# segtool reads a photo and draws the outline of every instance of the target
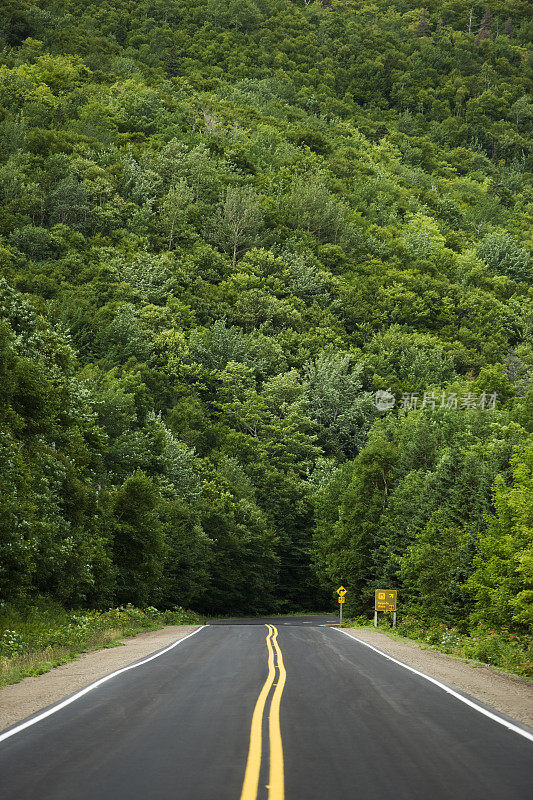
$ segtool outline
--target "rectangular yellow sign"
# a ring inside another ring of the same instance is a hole
[[[338,598],[338,602],[341,604],[345,603],[345,597],[343,596],[339,596]]]
[[[375,591],[375,611],[396,611],[397,605],[397,590],[383,590],[379,589]]]

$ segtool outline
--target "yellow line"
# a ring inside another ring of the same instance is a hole
[[[275,629],[269,625],[266,640],[268,651],[268,675],[259,695],[253,712],[250,735],[250,742],[244,780],[240,800],[256,800],[257,796],[262,752],[262,722],[266,701],[275,677],[274,654],[271,642]]]
[[[277,640],[278,630],[273,626],[275,632],[272,638],[273,645],[277,655],[277,664],[279,672],[279,677],[273,695],[270,709],[269,726],[270,750],[270,767],[268,800],[284,800],[284,766],[280,719],[280,704],[286,680],[286,672],[283,661],[282,653]]]

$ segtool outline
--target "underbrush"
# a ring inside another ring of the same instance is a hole
[[[392,628],[389,620],[380,621],[379,630],[394,631],[401,635],[419,642],[428,644],[445,653],[474,660],[512,672],[525,677],[533,677],[533,640],[531,636],[510,631],[505,625],[497,630],[481,623],[465,633],[460,631],[455,627],[448,627],[444,623],[427,621],[411,615],[406,615],[398,621],[397,628]],[[366,618],[355,618],[348,623],[348,627],[357,626],[371,627],[372,623]]]
[[[53,667],[70,660],[80,653],[111,646],[120,639],[147,630],[155,630],[169,624],[198,624],[201,620],[197,614],[179,607],[165,611],[159,611],[153,607],[142,609],[136,608],[129,604],[104,611],[91,610],[83,611],[69,611],[54,603],[42,601],[29,607],[6,605],[0,606],[0,686],[16,682],[27,676],[38,675],[48,671]]]

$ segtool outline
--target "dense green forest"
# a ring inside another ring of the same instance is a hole
[[[8,603],[48,596],[70,607],[108,607],[111,603],[191,607],[208,614],[328,608],[339,582],[348,587],[348,613],[371,612],[375,587],[399,588],[400,608],[451,624],[490,623],[524,631],[533,624],[533,316],[531,102],[531,21],[526,0],[490,0],[490,5],[443,0],[420,7],[408,0],[325,0],[312,3],[295,0],[0,0],[0,597]]]

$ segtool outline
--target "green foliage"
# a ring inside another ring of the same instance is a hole
[[[262,215],[257,194],[249,187],[236,187],[228,187],[228,188],[221,204],[208,232],[208,236],[225,251],[231,256],[233,266],[236,265],[238,255],[255,241],[262,223]]]
[[[398,587],[402,603],[449,624],[489,616],[525,629],[531,625],[532,567],[527,479],[510,456],[530,446],[532,353],[530,231],[531,225],[530,80],[527,70],[528,23],[519,5],[507,1],[491,11],[445,3],[438,11],[382,2],[354,10],[351,3],[168,1],[161,5],[125,0],[113,7],[67,1],[46,8],[9,0],[0,19],[0,592],[11,603],[46,595],[73,607],[104,608],[115,602],[189,606],[220,614],[324,607],[334,582],[347,585],[352,610],[365,610],[379,585]],[[384,412],[374,403],[376,392],[393,394],[394,407]]]
[[[158,513],[158,492],[154,481],[140,470],[136,470],[119,489],[114,500],[113,514],[116,521],[113,531],[113,540],[114,560],[117,565],[117,597],[125,603],[128,599],[141,604],[149,602],[161,581],[165,551],[165,542],[162,523]]]
[[[201,623],[201,619],[194,613],[178,606],[166,611],[158,611],[155,607],[137,608],[130,604],[103,611],[67,611],[58,604],[38,597],[33,605],[7,604],[0,605],[0,686],[18,681],[27,676],[42,674],[58,664],[70,660],[80,653],[106,646],[110,646],[119,639],[146,630],[154,630],[168,624],[180,625]]]
[[[482,623],[476,626],[467,634],[456,627],[448,627],[442,622],[429,623],[421,619],[408,614],[398,619],[397,632],[404,636],[432,645],[445,652],[461,657],[465,657],[527,677],[533,677],[533,661],[532,642],[529,636],[520,635],[505,626],[495,630]]]
[[[510,236],[503,232],[495,232],[486,235],[480,242],[476,249],[477,255],[486,262],[493,271],[502,273],[518,281],[533,282],[533,267],[529,253]]]
[[[457,574],[462,560],[465,543],[460,531],[449,525],[444,514],[437,511],[433,513],[425,526],[400,559],[402,581],[408,591],[418,598],[421,605],[431,615],[440,619],[449,617],[454,601],[453,594],[457,589]]]
[[[533,619],[533,468],[533,444],[522,448],[516,448],[511,463],[513,470],[512,485],[508,486],[502,476],[498,476],[494,488],[494,504],[495,514],[488,519],[488,526],[478,540],[474,571],[470,579],[470,585],[475,593],[478,609],[475,616],[488,620],[490,624],[519,624],[531,626]]]

